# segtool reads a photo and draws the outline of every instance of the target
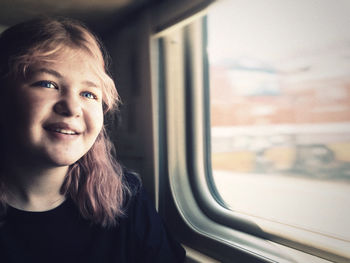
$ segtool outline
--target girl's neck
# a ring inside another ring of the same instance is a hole
[[[18,166],[8,171],[6,175],[7,193],[7,200],[8,204],[18,209],[29,211],[44,211],[52,209],[58,206],[65,200],[65,196],[60,193],[60,190],[68,170],[68,167],[61,167],[34,169],[29,169],[26,167],[18,167]]]

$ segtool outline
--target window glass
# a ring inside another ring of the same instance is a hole
[[[208,12],[208,48],[210,79],[211,135],[211,153],[213,178],[219,193],[229,209],[245,214],[269,220],[343,241],[350,242],[350,68],[350,1],[316,0],[265,0],[233,0],[220,2]]]

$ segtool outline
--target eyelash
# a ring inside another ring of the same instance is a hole
[[[88,99],[90,99],[97,100],[98,98],[94,93],[86,91],[85,91],[81,93],[82,96]],[[89,95],[90,96],[85,96],[85,95]]]
[[[39,86],[44,88],[53,89],[58,89],[58,85],[55,82],[46,80],[42,80],[42,81],[35,82],[32,86]],[[98,98],[94,93],[87,91],[85,91],[81,93],[82,97],[89,99],[98,100]],[[48,87],[48,85],[52,85],[52,87]]]
[[[33,84],[33,86],[38,86],[50,89],[58,89],[58,85],[55,83],[51,81],[43,80],[41,81],[39,81]],[[54,87],[49,87],[46,85],[51,85]]]

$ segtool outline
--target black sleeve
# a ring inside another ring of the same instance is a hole
[[[160,217],[156,211],[147,194],[144,189],[140,186],[138,190],[130,204],[128,209],[129,217],[132,221],[137,248],[135,252],[136,254],[137,262],[150,262],[155,263],[159,262],[176,263],[185,262],[185,251],[179,243],[175,241],[166,229]]]

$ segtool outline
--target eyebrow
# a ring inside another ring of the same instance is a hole
[[[40,72],[49,74],[61,79],[62,78],[64,77],[58,72],[54,70],[45,68],[40,68],[39,71]]]
[[[54,76],[60,79],[63,79],[63,76],[58,72],[52,69],[42,68],[40,68],[39,71],[40,72],[49,74]],[[82,80],[82,85],[83,84],[90,87],[100,89],[100,86],[98,85],[94,82],[87,80],[83,81]]]

